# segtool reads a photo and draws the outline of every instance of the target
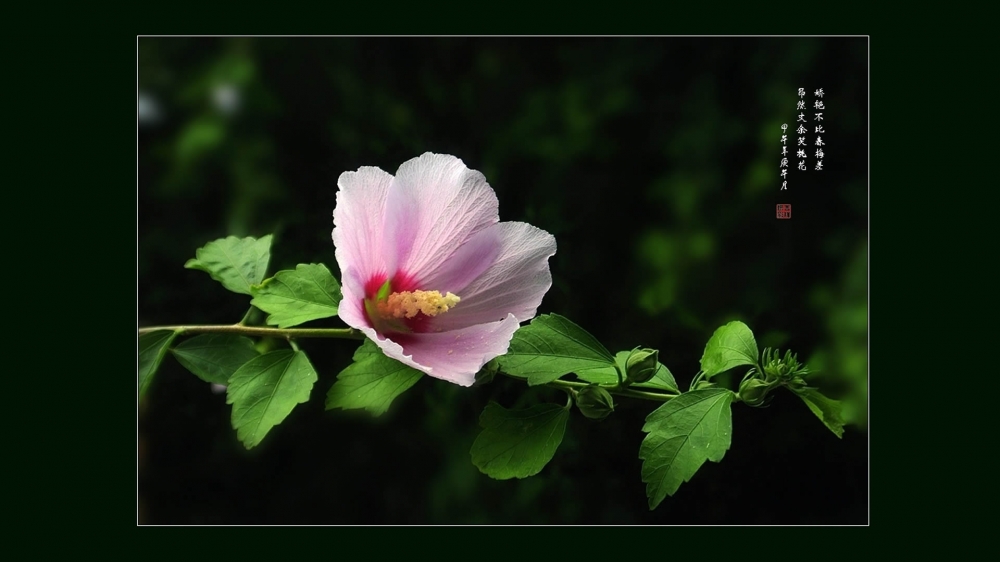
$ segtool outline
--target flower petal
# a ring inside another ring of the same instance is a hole
[[[511,314],[505,319],[449,332],[405,335],[395,335],[386,338],[377,334],[370,328],[362,329],[383,351],[386,355],[424,372],[431,376],[467,387],[475,383],[475,375],[488,361],[507,352],[512,336],[519,326],[518,320]]]
[[[492,226],[475,236],[468,244],[478,244],[481,239],[496,239],[498,246],[498,255],[489,267],[464,287],[452,291],[462,299],[453,309],[432,319],[429,326],[433,332],[456,330],[479,324],[494,322],[511,314],[520,322],[533,318],[539,305],[552,283],[548,260],[556,251],[556,239],[547,232],[525,223],[513,222],[504,222]],[[442,276],[440,282],[446,286],[450,279]],[[460,273],[453,279],[460,279]]]
[[[338,306],[338,317],[351,327],[360,330],[371,327],[371,323],[367,316],[363,302],[365,298],[365,281],[361,278],[356,270],[350,267],[342,268],[342,277],[341,286],[342,298]]]
[[[468,169],[461,160],[453,156],[426,153],[421,156],[403,163],[398,170],[388,194],[385,211],[385,229],[381,252],[390,277],[403,271],[421,283],[423,273],[431,273],[475,233],[499,221],[497,197],[481,172]]]
[[[366,279],[381,273],[386,273],[386,266],[381,254],[385,217],[386,200],[393,176],[376,167],[360,167],[357,172],[344,172],[338,179],[339,190],[336,196],[336,207],[333,214],[335,227],[332,234],[337,262],[342,273],[352,268],[359,278]]]
[[[481,230],[475,234],[464,244],[456,250],[433,271],[423,274],[421,278],[422,285],[428,290],[436,290],[443,293],[450,292],[461,295],[461,291],[493,265],[499,256],[502,246],[500,225],[507,223],[498,223]]]

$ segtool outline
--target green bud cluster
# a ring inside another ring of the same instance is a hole
[[[809,372],[797,359],[797,355],[792,353],[791,350],[787,350],[783,358],[777,349],[765,348],[763,355],[762,360],[765,379],[769,382],[773,382],[777,381],[785,385],[798,377]]]
[[[809,372],[797,359],[797,355],[788,350],[782,358],[779,351],[775,349],[766,348],[762,355],[763,373],[752,368],[744,378],[740,385],[739,394],[742,401],[751,406],[766,406],[768,394],[775,388],[782,386],[787,386],[793,389],[805,387],[806,383],[802,377]]]

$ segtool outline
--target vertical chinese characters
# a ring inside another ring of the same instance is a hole
[[[824,95],[824,90],[820,88],[814,91],[814,97],[817,98],[814,103],[815,112],[814,117],[816,125],[814,130],[817,136],[815,143],[816,149],[815,153],[816,161],[815,170],[822,170],[824,153],[823,147],[825,144],[821,135],[825,133],[824,126],[819,122],[823,121],[823,113],[825,110],[825,104],[823,99]]]
[[[797,136],[795,147],[796,169],[800,171],[808,171],[808,159],[810,147],[810,140],[808,136],[810,129],[809,120],[806,114],[810,111],[810,107],[806,100],[806,88],[800,87],[797,92],[796,111],[797,115],[795,132]],[[826,142],[822,136],[826,133],[824,123],[825,100],[823,87],[813,91],[814,98],[811,107],[813,114],[813,121],[812,132],[816,135],[813,144],[816,150],[813,154],[816,160],[813,170],[823,170]],[[782,172],[782,178],[785,179],[786,175],[784,166]],[[782,190],[786,189],[787,182],[783,181]],[[782,157],[787,154],[783,145]],[[785,139],[783,134],[782,140],[784,146]],[[783,125],[783,131],[787,127]]]
[[[779,167],[782,183],[780,190],[781,191],[787,190],[787,135],[788,123],[781,124],[782,131],[781,140],[782,145],[781,156],[779,163]]]
[[[808,130],[804,124],[807,120],[805,115],[806,107],[806,103],[805,99],[806,92],[805,88],[799,87],[798,92],[799,99],[795,107],[798,113],[797,122],[798,126],[796,130],[797,135],[796,156],[798,159],[797,169],[805,171],[807,168],[805,160],[806,156],[805,148],[807,145],[806,135]]]

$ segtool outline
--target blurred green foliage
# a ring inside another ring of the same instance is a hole
[[[867,270],[868,52],[865,38],[139,38],[138,272],[140,325],[235,322],[245,314],[248,301],[182,265],[205,243],[219,237],[276,234],[270,273],[302,263],[324,263],[338,276],[330,234],[338,174],[371,164],[393,173],[399,164],[426,151],[454,154],[484,173],[499,197],[501,220],[527,221],[556,235],[560,250],[551,260],[554,283],[539,312],[561,313],[591,332],[610,349],[654,348],[685,389],[715,328],[737,318],[752,327],[761,347],[793,348],[816,374],[812,380],[844,396],[861,428],[867,413]],[[507,408],[563,399],[559,394],[505,380],[469,390],[424,377],[378,421],[352,413],[323,411],[323,395],[355,351],[351,342],[304,341],[320,379],[312,397],[249,453],[236,441],[225,400],[168,357],[140,408],[140,521],[152,523],[611,523],[865,523],[867,519],[867,435],[856,426],[837,441],[791,393],[779,394],[768,409],[733,408],[733,445],[720,465],[710,463],[654,512],[647,510],[638,457],[642,423],[654,404],[624,400],[600,423],[574,413],[557,456],[539,475],[524,480],[494,481],[479,473],[468,456],[483,408],[492,399]],[[788,192],[779,192],[780,124],[795,122],[798,87],[826,89],[826,170],[791,173]],[[776,203],[793,203],[792,220],[775,220]],[[333,318],[314,325],[338,326]]]

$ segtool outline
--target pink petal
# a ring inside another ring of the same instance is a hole
[[[357,172],[345,172],[339,177],[334,220],[333,241],[336,249],[335,255],[342,273],[348,269],[353,269],[359,278],[366,279],[381,273],[386,273],[386,265],[381,255],[386,200],[393,176],[376,167],[360,167]]]
[[[508,223],[497,223],[477,232],[434,270],[421,276],[421,283],[425,290],[436,290],[442,293],[452,292],[461,295],[460,291],[464,290],[470,283],[484,273],[498,258],[502,247],[501,234],[503,230],[500,226]]]
[[[433,332],[446,332],[479,324],[495,322],[511,313],[519,322],[533,318],[539,305],[552,283],[548,260],[556,251],[556,240],[551,234],[528,224],[516,222],[504,222],[492,226],[473,237],[469,244],[477,245],[483,240],[495,240],[498,245],[498,255],[488,268],[461,289],[451,290],[462,299],[454,308],[432,319],[430,325]],[[459,260],[464,247],[455,256],[457,269],[452,278],[442,275],[437,281],[447,287],[453,280],[456,285],[463,280]]]
[[[342,293],[339,315],[345,323],[365,333],[389,356],[432,376],[464,386],[472,386],[476,374],[487,361],[505,353],[520,321],[531,319],[552,281],[547,261],[557,250],[552,235],[524,223],[499,223],[497,198],[483,176],[452,156],[427,153],[400,166],[395,178],[377,168],[367,167],[340,175],[333,235],[342,276]],[[364,308],[367,283],[388,277],[395,283],[405,279],[423,289],[457,293],[462,298],[458,306],[432,319],[431,332],[383,335],[375,332]]]
[[[511,338],[520,325],[514,315],[508,315],[505,319],[449,332],[402,335],[392,335],[387,338],[377,334],[370,328],[362,329],[387,355],[434,377],[467,387],[474,383],[476,373],[490,360],[507,352]],[[398,344],[393,338],[403,342]]]
[[[461,160],[453,156],[426,153],[421,156],[403,163],[399,168],[389,191],[385,209],[385,233],[382,242],[382,256],[390,276],[404,272],[422,282],[422,275],[432,273],[473,234],[498,221],[498,200],[482,173],[467,168]]]

